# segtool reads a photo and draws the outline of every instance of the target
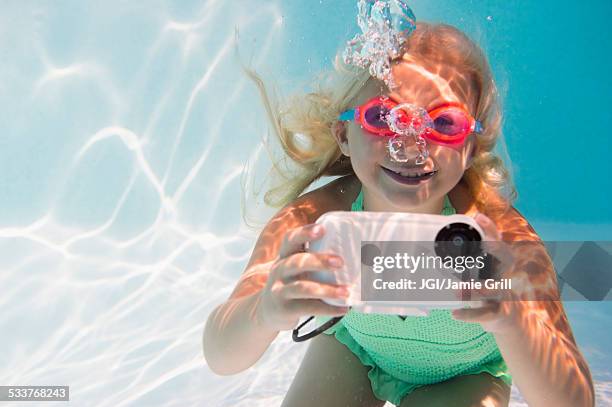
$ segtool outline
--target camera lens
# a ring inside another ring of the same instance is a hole
[[[440,230],[436,236],[435,241],[435,251],[438,256],[443,257],[449,256],[453,257],[462,256],[478,256],[481,252],[481,244],[482,238],[480,234],[475,228],[468,224],[460,222],[448,224]]]

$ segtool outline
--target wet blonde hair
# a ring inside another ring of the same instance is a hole
[[[261,78],[254,71],[246,69],[246,73],[257,85],[275,134],[285,154],[295,166],[296,170],[280,167],[279,162],[274,162],[274,169],[281,181],[267,191],[264,197],[266,204],[275,207],[282,207],[295,199],[315,181],[324,176],[336,176],[354,174],[349,157],[342,155],[330,128],[341,112],[351,107],[349,103],[356,98],[371,76],[365,70],[345,65],[337,54],[334,64],[334,70],[323,74],[315,84],[314,92],[292,96],[282,106],[271,100]],[[425,66],[442,62],[453,66],[463,75],[469,85],[475,105],[471,114],[482,123],[484,130],[483,134],[476,134],[473,164],[464,173],[461,181],[467,185],[479,210],[494,218],[506,211],[517,195],[510,175],[501,158],[492,151],[498,141],[502,139],[501,130],[502,116],[498,93],[489,64],[482,50],[461,31],[449,25],[419,22],[416,29],[404,45],[405,52]]]

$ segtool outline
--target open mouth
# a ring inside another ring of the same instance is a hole
[[[437,172],[436,170],[426,172],[421,170],[419,171],[413,169],[411,170],[392,170],[381,166],[384,172],[391,178],[403,184],[416,185],[425,182],[433,177]]]

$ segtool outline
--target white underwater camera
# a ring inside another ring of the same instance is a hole
[[[450,216],[388,212],[365,212],[333,211],[320,216],[315,223],[323,225],[325,232],[323,237],[306,245],[307,252],[331,253],[341,256],[345,263],[335,274],[328,271],[314,271],[310,274],[319,282],[348,285],[351,293],[346,300],[332,299],[322,299],[327,303],[338,306],[349,306],[358,312],[424,316],[432,309],[451,309],[478,306],[481,301],[471,301],[465,295],[465,291],[457,290],[452,295],[453,299],[449,299],[449,294],[441,301],[431,297],[417,301],[391,300],[378,301],[362,300],[362,268],[364,261],[364,242],[400,244],[414,242],[410,249],[440,257],[457,255],[459,253],[470,255],[470,251],[478,250],[485,234],[472,217],[458,214]],[[315,336],[343,317],[337,317],[307,335],[300,337],[297,331],[313,317],[296,328],[293,337],[295,341],[302,341]],[[429,277],[443,277],[460,281],[466,278],[466,274],[446,273],[442,276],[439,270],[433,270]]]

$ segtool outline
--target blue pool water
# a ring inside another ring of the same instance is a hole
[[[284,93],[303,88],[357,30],[355,0],[287,1],[209,1],[87,2],[66,0],[61,2],[7,1],[0,5],[0,181],[0,348],[0,384],[70,384],[72,405],[85,406],[264,406],[279,405],[306,348],[292,343],[288,333],[282,334],[252,369],[234,377],[220,377],[210,373],[202,357],[201,328],[211,310],[229,295],[246,263],[258,233],[241,222],[240,182],[245,163],[253,169],[267,169],[266,154],[260,144],[268,129],[255,87],[240,73],[234,53],[237,40],[243,60],[249,61]],[[594,0],[579,6],[569,1],[416,1],[410,3],[419,20],[448,22],[462,29],[485,48],[504,97],[504,131],[519,196],[516,206],[545,240],[612,240],[612,216],[610,212],[611,169],[610,106],[612,61],[609,50],[611,2]],[[612,353],[607,345],[612,331],[611,302],[565,304],[575,335],[595,377],[599,405],[612,405]],[[525,405],[515,387],[511,406]],[[273,212],[262,207],[263,219]]]

